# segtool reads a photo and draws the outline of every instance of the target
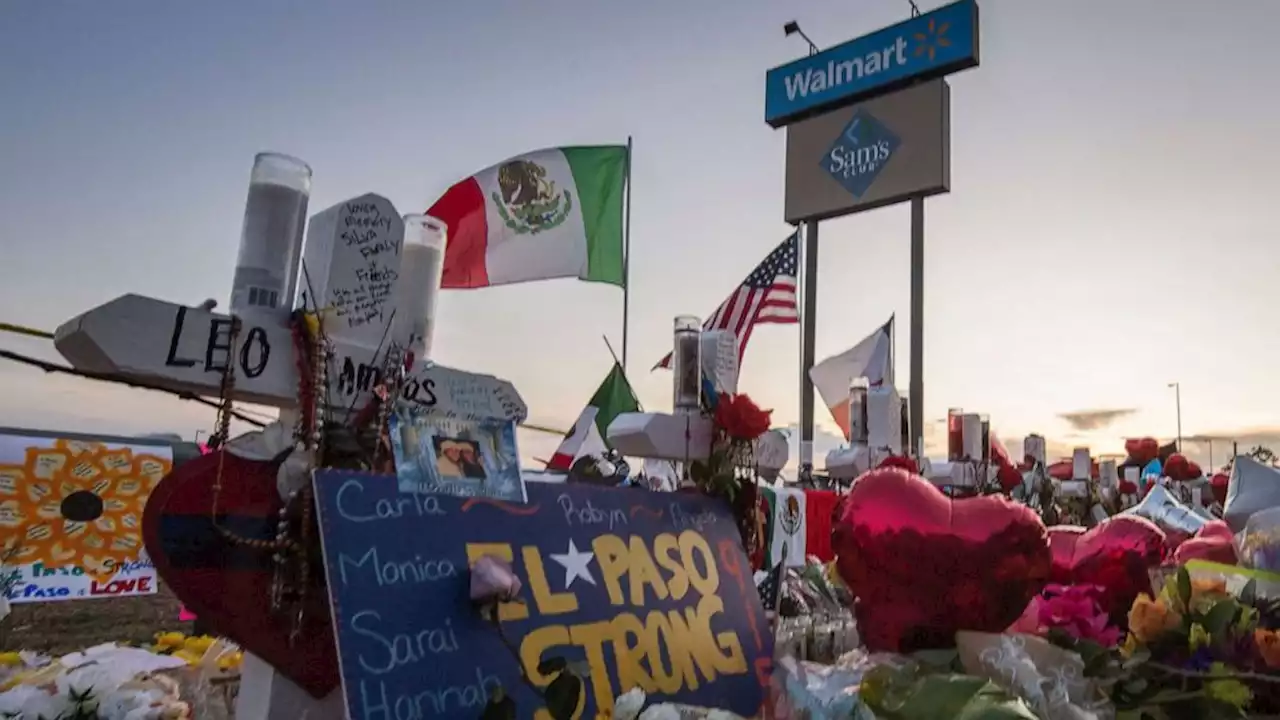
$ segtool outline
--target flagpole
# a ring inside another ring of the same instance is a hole
[[[622,377],[632,395],[636,397],[637,405],[643,413],[643,408],[635,391],[628,377],[624,368],[622,371]],[[616,365],[621,368],[622,364],[611,345],[606,334],[603,339]]]
[[[630,236],[632,168],[632,152],[633,142],[632,137],[628,135],[625,168],[625,199],[623,263],[624,279],[624,285],[622,343],[622,357],[621,364],[625,376],[627,367],[628,349],[629,312],[629,302],[630,280],[629,274],[630,264]]]
[[[890,380],[888,384],[896,390],[896,313],[891,315],[889,323],[889,363],[888,372]]]

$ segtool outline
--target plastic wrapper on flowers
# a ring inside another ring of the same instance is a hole
[[[23,718],[64,718],[94,717],[100,720],[179,720],[193,716],[190,706],[181,699],[177,682],[159,673],[185,665],[184,661],[155,654],[146,650],[104,644],[79,652],[70,653],[42,667],[29,669],[10,678],[8,687],[0,695],[0,716]]]
[[[1095,682],[1085,676],[1084,662],[1078,654],[1057,647],[1040,637],[1013,633],[993,634],[961,631],[956,638],[961,663],[969,674],[990,680],[1022,699],[1040,720],[1112,720],[1115,716],[1115,710]]]
[[[892,654],[870,654],[863,650],[856,650],[844,655],[833,665],[799,661],[792,657],[783,657],[774,669],[771,704],[766,715],[777,720],[832,720],[837,719],[872,720],[876,717],[859,698],[859,687],[865,672],[876,666],[903,667],[909,662],[905,657]]]
[[[612,720],[743,720],[740,716],[728,711],[706,707],[668,703],[647,704],[647,697],[641,689],[634,688],[615,699]]]
[[[779,613],[784,617],[823,614],[835,615],[845,613],[852,603],[852,599],[831,566],[821,564],[813,557],[803,569],[789,568],[784,572],[779,601]]]

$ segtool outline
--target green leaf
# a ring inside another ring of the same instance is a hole
[[[1192,586],[1189,573],[1185,567],[1178,568],[1176,581],[1178,594],[1177,596],[1181,603],[1181,607],[1185,608],[1189,607],[1192,591]]]
[[[1053,645],[1066,649],[1075,650],[1077,641],[1074,637],[1061,628],[1057,627],[1051,627],[1048,631],[1046,638]]]
[[[1257,583],[1255,578],[1250,578],[1241,590],[1238,595],[1239,602],[1244,605],[1253,605],[1256,600],[1256,595]]]
[[[1129,658],[1125,659],[1122,665],[1122,670],[1129,671],[1146,662],[1151,659],[1151,651],[1144,646],[1136,648]]]
[[[580,699],[583,685],[582,680],[572,673],[561,673],[549,684],[543,692],[544,699],[548,711],[555,720],[572,720]]]
[[[943,671],[950,670],[958,658],[958,651],[954,649],[937,649],[933,650],[922,650],[911,653],[910,657],[918,662],[928,670],[938,670]]]
[[[564,670],[567,666],[567,662],[563,657],[557,656],[553,656],[544,659],[538,663],[537,668],[538,673],[544,675],[549,675]]]
[[[1239,605],[1234,599],[1227,598],[1219,601],[1206,613],[1202,624],[1206,630],[1216,642],[1226,631],[1235,618]]]
[[[971,676],[954,674],[935,674],[922,677],[912,684],[901,705],[887,712],[882,709],[872,708],[878,715],[899,720],[934,720],[944,718],[959,720],[1034,720],[1035,716],[1021,701],[984,679]]]

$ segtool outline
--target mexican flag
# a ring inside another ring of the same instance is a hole
[[[628,170],[627,146],[584,146],[546,149],[508,159],[452,186],[426,213],[447,223],[448,233],[441,288],[473,288],[565,277],[624,286],[623,259],[623,192]]]
[[[609,448],[605,439],[608,426],[619,414],[639,411],[639,403],[624,375],[621,366],[617,362],[580,415],[574,426],[565,436],[561,444],[547,465],[548,470],[567,472],[577,458],[590,454],[600,454]]]

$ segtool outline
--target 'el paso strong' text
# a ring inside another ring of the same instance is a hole
[[[526,672],[535,685],[547,685],[553,677],[537,672],[544,655],[555,655],[558,648],[580,647],[591,672],[589,681],[599,715],[610,716],[615,695],[622,688],[640,687],[647,693],[675,694],[714,681],[719,675],[745,675],[748,666],[736,631],[715,631],[716,617],[725,611],[718,593],[720,579],[712,548],[699,532],[688,530],[656,535],[650,547],[641,536],[600,535],[592,540],[592,547],[609,601],[619,612],[610,619],[571,625],[555,624],[556,617],[579,611],[579,602],[573,591],[554,592],[548,584],[541,551],[529,544],[520,548],[536,613],[549,622],[526,633],[520,640],[520,656]],[[513,546],[505,543],[467,543],[468,560],[472,562],[487,554],[513,562]],[[499,607],[500,621],[527,620],[531,610],[523,604],[511,603]],[[616,684],[607,672],[606,651],[614,655],[617,671]],[[654,601],[679,604],[676,610],[645,609]],[[579,717],[585,705],[585,692],[575,716]],[[545,710],[539,710],[538,718],[550,718]]]

